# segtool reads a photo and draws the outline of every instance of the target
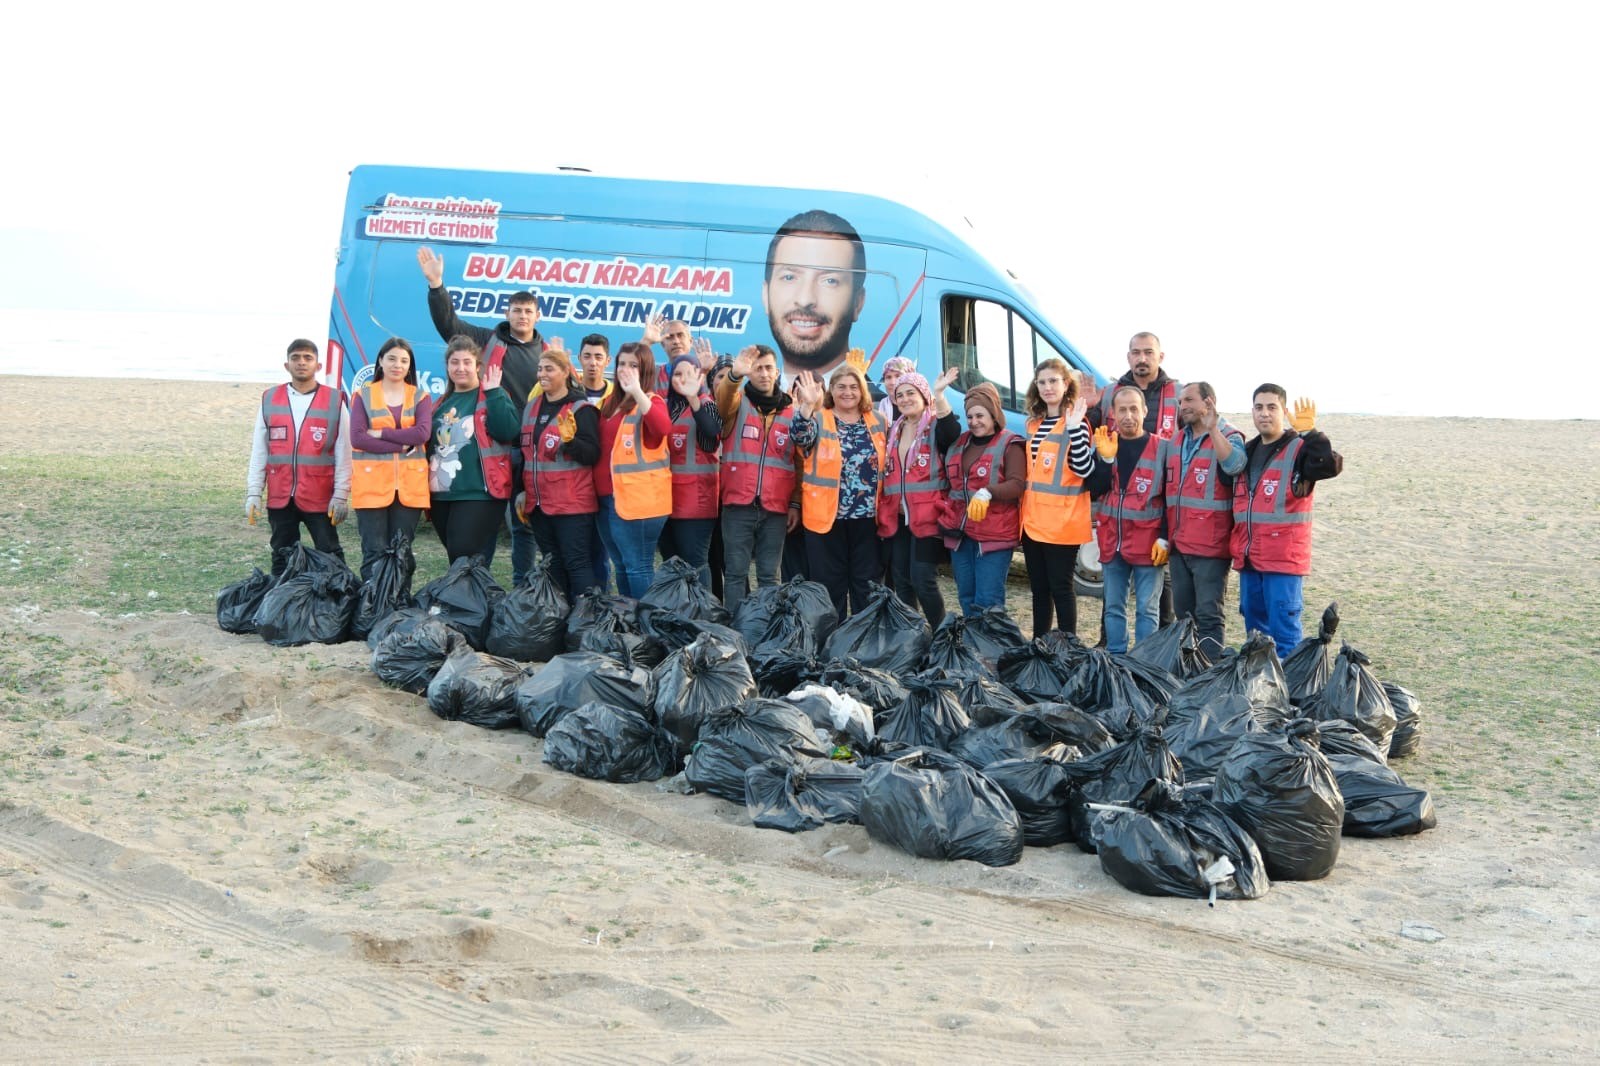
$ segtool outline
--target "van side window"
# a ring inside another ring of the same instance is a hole
[[[1003,305],[990,301],[966,296],[948,295],[943,298],[942,318],[943,366],[960,368],[955,387],[966,392],[974,385],[986,381],[995,385],[1007,410],[1020,411],[1035,366],[1042,358],[1055,353],[1053,347],[1033,330],[1028,321]]]

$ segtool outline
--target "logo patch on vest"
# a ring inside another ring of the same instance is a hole
[[[1170,432],[1173,427],[1173,416],[1170,414],[1164,414],[1162,417],[1162,428],[1164,432]]]
[[[543,445],[546,450],[554,450],[557,446],[559,438],[555,435],[547,434],[543,440]]]
[[[1199,468],[1194,471],[1195,482],[1197,486],[1203,487],[1207,481],[1208,471],[1204,468]]]
[[[680,434],[673,434],[671,440],[673,448],[681,450],[686,447],[686,434],[678,433]]]
[[[987,463],[983,463],[974,468],[973,473],[973,477],[987,477],[989,473],[989,467]]]
[[[326,436],[326,431],[325,427],[317,426],[311,428],[311,436],[314,444],[320,445]]]
[[[1278,480],[1274,478],[1269,480],[1264,480],[1262,484],[1262,489],[1265,496],[1269,499],[1274,498],[1278,484]]]
[[[929,460],[927,455],[919,455],[917,458],[917,466],[920,468],[927,468]]]
[[[288,431],[287,427],[279,426],[269,427],[269,439],[275,441],[282,441],[288,439]]]
[[[788,437],[786,433],[780,431],[775,436],[775,443],[776,447],[781,448],[786,445]]]
[[[1134,479],[1134,485],[1137,492],[1141,494],[1148,492],[1151,485],[1151,479],[1147,476],[1141,476],[1135,475]]]
[[[1052,454],[1047,454],[1042,457],[1043,466],[1047,471],[1053,468],[1055,460],[1055,456]]]

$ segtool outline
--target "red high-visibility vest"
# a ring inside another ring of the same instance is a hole
[[[262,417],[267,430],[266,495],[267,507],[276,509],[287,506],[292,499],[301,510],[309,512],[326,511],[332,500],[336,463],[335,448],[342,409],[339,393],[328,385],[318,385],[297,434],[289,402],[288,383],[264,391],[262,398]]]
[[[542,395],[529,402],[525,410],[521,431],[521,449],[523,457],[523,486],[526,494],[524,508],[529,514],[537,508],[548,516],[598,513],[598,501],[591,467],[566,458],[563,454],[558,422],[564,412],[573,412],[587,401],[570,389],[557,411],[539,431],[539,413],[548,399]]]
[[[955,537],[964,536],[979,543],[984,551],[1015,547],[1020,541],[1020,510],[1018,501],[991,500],[987,513],[981,521],[973,521],[967,517],[968,502],[973,494],[999,480],[1004,468],[1006,448],[1014,445],[1026,448],[1022,436],[1001,427],[969,467],[963,467],[964,451],[970,440],[970,431],[963,432],[947,453],[945,464],[945,477],[948,484],[942,509],[941,524],[946,532]]]
[[[797,478],[791,429],[792,405],[780,411],[763,430],[762,416],[742,392],[732,431],[724,437],[721,488],[723,505],[748,505],[758,503],[764,510],[786,514],[792,498]]]
[[[1312,496],[1296,497],[1292,491],[1294,465],[1301,449],[1302,438],[1296,436],[1264,468],[1253,486],[1249,482],[1248,467],[1235,478],[1231,551],[1233,567],[1242,570],[1247,562],[1257,572],[1307,575],[1310,571],[1312,532]]]
[[[670,460],[672,502],[671,517],[681,519],[712,519],[719,515],[719,476],[720,462],[716,451],[709,452],[701,450],[696,433],[693,409],[686,404],[673,421],[667,440]],[[702,402],[713,402],[708,396]]]
[[[947,487],[944,477],[944,467],[935,444],[936,419],[930,418],[926,432],[915,437],[902,470],[898,439],[886,442],[877,515],[877,528],[880,537],[886,539],[895,536],[904,515],[908,519],[912,536],[921,538],[938,536],[940,502]]]
[[[1151,551],[1159,534],[1164,506],[1158,457],[1162,441],[1153,434],[1147,434],[1142,452],[1124,490],[1117,469],[1112,470],[1112,488],[1093,505],[1102,564],[1119,556],[1132,565],[1152,566]]]
[[[1163,442],[1164,487],[1167,525],[1172,549],[1184,555],[1209,558],[1229,558],[1232,527],[1233,488],[1228,485],[1209,434],[1202,439],[1186,471],[1182,466],[1182,433]],[[1243,437],[1235,432],[1229,434],[1233,447],[1243,450]]]

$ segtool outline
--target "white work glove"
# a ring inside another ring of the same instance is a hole
[[[337,526],[348,518],[349,510],[348,501],[344,498],[334,497],[331,501],[328,512],[328,516],[334,526]]]
[[[261,512],[262,504],[261,496],[257,494],[249,494],[245,502],[245,511],[247,518],[249,524],[254,525],[256,522]]]

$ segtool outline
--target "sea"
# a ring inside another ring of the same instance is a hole
[[[272,382],[284,378],[285,351],[291,340],[305,336],[323,347],[328,330],[326,319],[306,321],[299,315],[241,312],[101,311],[59,311],[0,309],[0,374],[186,380],[229,382]]]

